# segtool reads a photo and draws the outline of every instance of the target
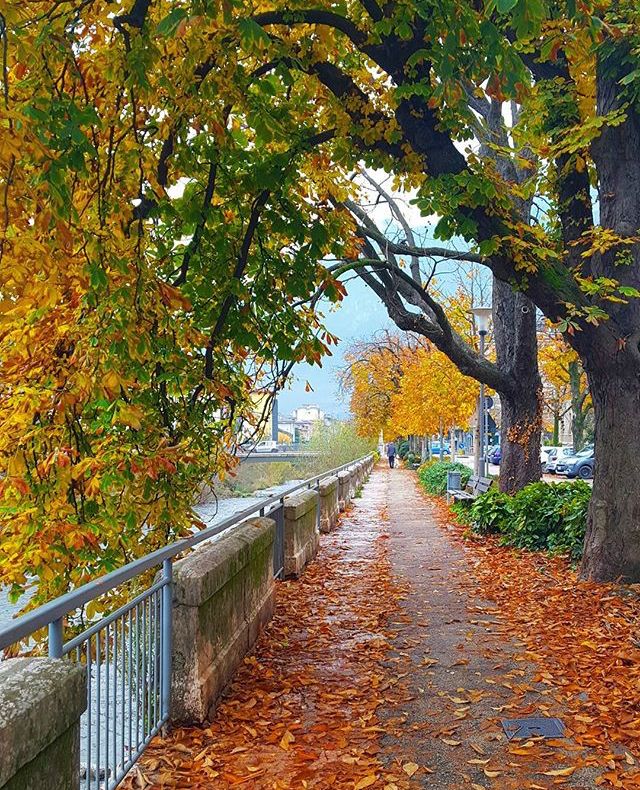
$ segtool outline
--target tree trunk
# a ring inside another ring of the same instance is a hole
[[[560,416],[558,411],[555,411],[553,417],[553,428],[552,445],[557,446],[559,445],[559,434]]]
[[[574,338],[586,370],[594,409],[596,458],[594,482],[585,541],[582,575],[596,581],[622,580],[628,582],[640,582],[640,432],[637,427],[640,405],[640,299],[632,298],[626,303],[615,303],[606,309],[610,317],[591,338],[587,332],[575,333],[582,337]],[[592,274],[613,277],[624,285],[637,287],[640,270],[640,246],[635,239],[640,225],[640,114],[632,102],[622,124],[604,125],[592,148],[599,184],[601,225],[634,242],[626,247],[625,265],[619,265],[619,245],[593,259]],[[597,101],[599,114],[604,115],[624,105],[627,100],[621,81],[635,67],[625,44],[604,49],[597,76]]]
[[[444,439],[443,422],[440,418],[439,425],[439,459],[441,463],[444,459],[444,450],[443,445]]]
[[[640,582],[640,433],[637,428],[640,411],[640,377],[627,370],[623,371],[619,369],[615,372],[608,369],[589,372],[589,380],[595,415],[595,446],[597,450],[593,491],[590,505],[582,571],[583,576],[598,581],[610,581],[619,579],[626,582]]]
[[[572,422],[572,430],[573,446],[576,451],[580,451],[584,446],[585,441],[584,439],[586,415],[584,409],[585,393],[582,393],[580,387],[581,381],[581,369],[578,361],[571,361],[568,367],[571,396]]]
[[[502,412],[501,435],[500,490],[513,493],[532,482],[538,481],[541,476],[540,448],[542,425],[542,386],[538,367],[535,307],[527,297],[513,291],[509,285],[494,278],[493,291],[493,316],[497,362],[500,368],[508,374],[512,385],[509,389],[499,392]]]

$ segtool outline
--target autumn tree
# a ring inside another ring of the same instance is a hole
[[[365,436],[376,436],[381,429],[388,440],[400,436],[427,436],[448,431],[456,427],[466,427],[475,409],[477,394],[477,386],[474,380],[460,373],[456,365],[425,338],[407,333],[401,335],[386,332],[380,337],[353,344],[346,355],[346,365],[341,374],[342,385],[350,396],[350,407],[360,433]]]
[[[345,354],[345,364],[339,372],[339,381],[342,391],[349,396],[350,409],[355,421],[356,431],[363,437],[377,437],[381,430],[387,439],[391,439],[398,435],[391,423],[393,395],[399,390],[407,361],[415,352],[416,344],[405,340],[397,335],[384,331],[367,341],[357,341],[350,344]]]
[[[254,10],[226,5],[221,35],[241,42],[243,34],[260,43],[264,70],[284,69],[295,86],[295,106],[311,107],[322,128],[332,128],[336,163],[360,158],[371,166],[396,171],[399,186],[418,188],[417,204],[425,214],[439,214],[438,235],[444,239],[457,235],[475,244],[483,263],[502,281],[529,298],[563,331],[587,370],[595,415],[596,472],[583,560],[583,575],[596,579],[640,580],[640,541],[637,536],[640,496],[636,482],[640,468],[640,435],[629,429],[640,407],[640,307],[638,286],[640,206],[640,136],[637,5],[631,1],[609,4],[516,0],[478,5],[468,2],[383,4],[370,0],[361,3],[298,5],[291,7],[274,2]],[[514,107],[506,154],[527,172],[523,179],[514,179],[475,146],[466,146],[478,119],[468,100],[469,95]],[[524,220],[520,204],[534,197],[538,201],[533,223]],[[598,212],[594,212],[591,184],[597,188]],[[407,244],[395,252],[411,254]]]
[[[500,394],[502,420],[501,431],[503,453],[500,466],[500,489],[512,493],[541,477],[540,450],[542,419],[542,386],[538,369],[535,308],[529,299],[495,278],[487,296],[474,295],[465,302],[467,307],[492,301],[495,360],[480,357],[474,332],[465,336],[451,316],[450,308],[459,306],[459,302],[446,302],[437,291],[438,273],[450,271],[452,265],[477,267],[482,258],[471,250],[417,243],[418,230],[413,228],[398,200],[365,170],[361,170],[362,180],[378,194],[374,202],[367,192],[358,200],[348,199],[343,204],[353,217],[357,233],[362,242],[362,253],[353,268],[381,299],[387,308],[389,315],[400,328],[418,333],[427,338],[454,362],[463,373],[487,384]],[[385,205],[389,211],[385,220],[375,220],[367,206],[373,206],[377,217]],[[407,246],[412,251],[406,267],[399,251],[407,252]],[[507,134],[504,125],[494,122],[501,136]],[[487,102],[486,114],[491,119],[490,106]],[[464,330],[474,329],[467,320]]]
[[[392,396],[390,421],[396,434],[427,436],[435,434],[442,435],[457,427],[467,427],[475,410],[477,394],[477,386],[474,380],[462,374],[449,358],[431,344],[427,343],[420,345],[405,366],[399,390]]]
[[[579,451],[584,447],[586,431],[593,407],[586,376],[576,352],[568,345],[557,331],[547,326],[542,334],[540,344],[540,361],[546,393],[546,401],[554,416],[554,444],[558,443],[557,428],[560,417],[570,412],[574,450]]]
[[[513,0],[502,2],[363,2],[269,3],[133,0],[125,7],[106,2],[4,4],[2,23],[4,129],[1,159],[4,214],[2,243],[19,262],[34,233],[43,249],[28,258],[38,276],[51,244],[72,277],[63,244],[65,229],[72,254],[99,262],[91,288],[107,288],[110,273],[126,266],[144,272],[151,263],[179,290],[196,279],[204,312],[204,350],[206,379],[227,364],[222,329],[232,317],[247,322],[257,308],[275,336],[280,330],[267,318],[276,303],[268,297],[294,291],[294,300],[304,299],[308,285],[324,276],[310,265],[313,252],[319,261],[345,230],[341,210],[331,211],[329,199],[343,202],[353,195],[348,176],[360,164],[395,172],[399,189],[415,189],[422,213],[438,215],[437,236],[463,238],[499,281],[529,298],[563,331],[587,370],[595,417],[596,469],[582,573],[594,579],[640,579],[640,546],[636,526],[640,517],[640,436],[630,430],[640,406],[640,243],[640,137],[637,5],[629,0],[614,4]],[[489,105],[494,118],[510,116],[509,133],[471,145],[478,123],[498,130],[473,107],[474,97]],[[197,194],[176,212],[166,188],[184,176]],[[147,279],[127,272],[122,296],[152,295]],[[290,262],[281,291],[269,275],[285,252]],[[237,213],[217,219],[218,243],[201,244],[222,206]],[[257,259],[256,227],[265,219],[264,247],[274,257]],[[182,256],[173,245],[184,231],[199,253]],[[208,198],[214,183],[236,192],[220,204]],[[247,294],[266,272],[265,304]],[[195,276],[199,266],[218,264],[217,278]],[[147,247],[168,225],[173,231],[156,250]],[[501,162],[517,165],[517,175],[488,154],[499,149]],[[395,253],[412,255],[411,245],[400,245]],[[9,286],[3,293],[13,307],[15,296]],[[240,337],[255,337],[246,324]],[[533,214],[522,211],[533,200]]]
[[[235,111],[236,96],[244,105],[246,84],[235,83],[206,56],[200,24],[188,24],[187,12],[174,3],[44,2],[27,3],[8,1],[0,11],[0,326],[2,374],[0,388],[0,514],[2,538],[0,585],[15,594],[35,585],[34,604],[86,581],[199,526],[191,507],[200,486],[214,475],[225,475],[234,463],[234,438],[239,419],[252,420],[255,392],[273,393],[296,360],[318,361],[333,338],[324,334],[307,299],[319,288],[328,299],[340,298],[341,288],[316,261],[329,253],[344,255],[343,220],[322,199],[317,159],[330,135],[304,122],[285,144],[273,141],[268,127]]]

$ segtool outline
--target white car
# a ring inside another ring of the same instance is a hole
[[[279,451],[278,443],[274,440],[263,440],[256,445],[255,450],[256,453],[274,453]]]

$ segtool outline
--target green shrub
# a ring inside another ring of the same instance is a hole
[[[426,490],[431,494],[442,495],[446,493],[448,471],[457,471],[461,473],[461,486],[465,487],[471,475],[471,471],[466,467],[460,463],[442,462],[436,461],[434,462],[426,462],[419,467],[418,472],[419,479]]]
[[[492,487],[486,493],[481,495],[474,501],[469,509],[469,518],[474,527],[474,531],[483,534],[499,533],[505,531],[509,522],[513,519],[513,497],[499,491],[496,487]]]
[[[410,450],[410,443],[406,440],[404,440],[398,444],[397,452],[398,456],[402,459],[404,459]]]
[[[539,482],[528,485],[512,496],[491,490],[477,498],[470,510],[474,531],[483,534],[494,532],[501,533],[501,543],[529,550],[545,550],[569,554],[572,559],[578,559],[582,552],[591,489],[584,481],[577,481],[557,484]]]
[[[473,522],[470,513],[470,509],[467,501],[452,501],[449,506],[459,524],[469,526],[473,526]]]

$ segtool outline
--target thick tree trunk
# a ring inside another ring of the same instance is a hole
[[[501,427],[502,458],[500,464],[500,490],[513,493],[528,484],[539,480],[541,476],[540,449],[542,421],[542,386],[538,367],[535,307],[527,297],[512,290],[510,286],[494,278],[493,291],[493,316],[497,362],[501,370],[507,374],[511,383],[510,388],[499,392],[502,412]]]
[[[594,409],[595,429],[595,476],[586,534],[582,572],[585,577],[598,581],[620,580],[640,583],[640,432],[637,427],[640,409],[640,299],[633,298],[626,302],[607,305],[608,318],[592,339],[587,332],[576,333],[575,341],[587,372]],[[603,126],[601,135],[591,146],[598,177],[601,225],[634,242],[625,246],[624,265],[619,264],[620,247],[616,246],[593,259],[591,274],[616,278],[622,284],[637,287],[640,276],[640,246],[635,238],[640,226],[640,114],[633,102],[626,110],[624,123]],[[607,49],[598,67],[597,92],[598,113],[604,115],[623,106],[628,99],[622,86],[623,78],[635,67],[625,44]]]
[[[608,369],[589,372],[590,391],[594,402],[596,460],[592,499],[590,505],[582,571],[583,576],[598,581],[620,580],[630,582],[640,582],[640,432],[637,427],[640,413],[640,377],[618,369],[614,371]]]
[[[501,394],[502,423],[501,428],[502,457],[500,464],[500,475],[499,482],[500,490],[510,493],[514,493],[527,484],[540,480],[541,474],[540,448],[541,430],[541,404],[539,390],[520,388],[515,396]]]

